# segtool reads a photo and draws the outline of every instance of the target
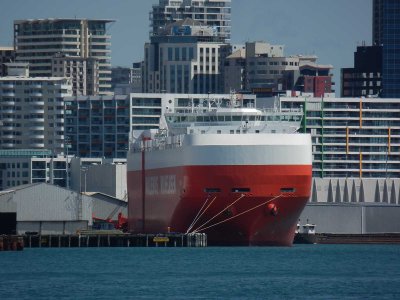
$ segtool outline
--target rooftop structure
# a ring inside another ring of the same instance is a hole
[[[5,64],[5,63],[9,63],[14,61],[15,59],[15,54],[14,47],[10,47],[0,46],[0,77],[6,76],[7,72],[6,73],[7,70]]]
[[[358,97],[377,96],[381,94],[382,90],[382,46],[359,46],[354,54],[354,68],[342,68],[341,73],[341,97]]]
[[[159,4],[154,5],[150,14],[151,29],[150,36],[158,36],[166,25],[181,20],[188,18],[195,20],[203,24],[214,28],[218,35],[228,42],[230,40],[231,32],[231,0],[159,0]]]
[[[239,48],[226,58],[224,62],[224,91],[228,92],[231,90],[242,90],[264,95],[275,95],[283,91],[290,90],[312,93],[318,96],[322,96],[327,93],[331,93],[334,84],[331,80],[332,76],[330,72],[333,66],[329,65],[321,65],[316,63],[318,57],[300,55],[284,56],[284,46],[280,45],[274,45],[264,42],[247,42],[244,48]]]

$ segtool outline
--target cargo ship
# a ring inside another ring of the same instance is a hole
[[[137,233],[161,233],[165,232],[198,233],[207,233],[208,245],[264,245],[287,246],[292,245],[298,219],[310,196],[312,169],[311,135],[298,133],[302,117],[302,110],[256,109],[252,103],[245,105],[238,96],[228,99],[215,101],[206,98],[203,104],[180,108],[164,114],[164,121],[159,130],[154,129],[135,133],[128,154],[127,178],[129,203],[128,223],[129,231]]]

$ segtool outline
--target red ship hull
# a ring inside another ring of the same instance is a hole
[[[145,170],[128,171],[129,213],[129,218],[128,222],[130,231],[144,233],[183,232],[203,232],[208,235],[208,245],[263,245],[290,246],[293,242],[297,221],[310,196],[312,165],[235,165],[229,166],[217,165],[203,166],[185,166]]]

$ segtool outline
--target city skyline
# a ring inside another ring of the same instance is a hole
[[[339,91],[340,77],[340,68],[353,66],[353,54],[357,45],[361,45],[364,40],[367,45],[371,44],[372,36],[372,1],[358,0],[350,1],[340,0],[332,2],[313,0],[298,1],[294,0],[276,1],[254,0],[246,1],[232,0],[232,44],[240,44],[249,41],[265,41],[275,44],[285,45],[285,55],[306,54],[316,54],[319,58],[319,62],[323,64],[331,64],[335,67],[333,71],[337,95]],[[137,0],[133,1],[121,0],[117,1],[115,5],[110,5],[110,1],[102,0],[95,1],[89,0],[85,1],[86,5],[82,8],[82,2],[77,0],[55,2],[50,0],[41,0],[29,2],[21,0],[7,1],[4,9],[0,13],[0,46],[11,46],[13,42],[13,20],[33,18],[104,18],[117,20],[109,28],[112,46],[112,66],[130,66],[134,62],[142,60],[144,55],[144,43],[149,40],[150,23],[149,14],[153,4],[157,4],[158,0]]]

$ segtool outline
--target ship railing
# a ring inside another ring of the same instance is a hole
[[[170,149],[174,149],[182,147],[182,137],[180,136],[173,136],[171,137],[165,137],[160,139],[143,141],[139,144],[135,145],[131,148],[131,152],[134,153],[143,152],[148,152],[162,150]]]

